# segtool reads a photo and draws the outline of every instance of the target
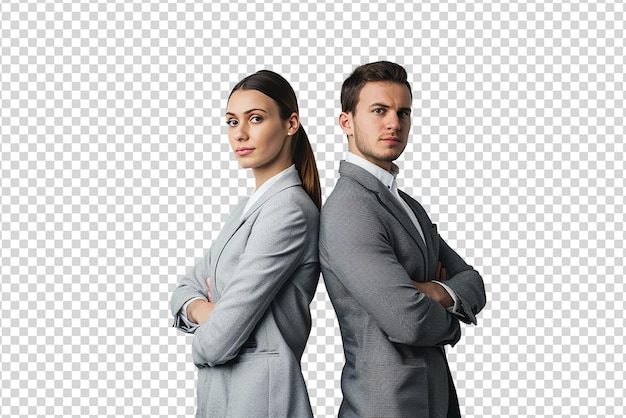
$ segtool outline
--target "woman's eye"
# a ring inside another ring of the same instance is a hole
[[[254,123],[258,123],[262,121],[262,118],[259,116],[254,116],[250,118],[250,121]]]
[[[226,121],[226,124],[229,126],[233,127],[237,125],[238,123],[239,122],[235,119],[230,119]]]

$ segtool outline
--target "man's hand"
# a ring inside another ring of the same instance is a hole
[[[448,308],[454,306],[454,301],[445,289],[444,287],[437,283],[431,281],[429,282],[420,282],[412,281],[417,290],[425,294],[441,304],[443,307]]]
[[[446,270],[442,265],[440,261],[439,260],[437,267],[435,276],[435,280],[442,281],[447,280],[450,278],[449,277]]]
[[[431,281],[423,282],[411,281],[417,290],[425,294],[441,304],[444,308],[448,308],[454,306],[454,301],[450,295],[445,289],[444,287],[437,283]],[[449,278],[446,270],[442,265],[440,261],[438,263],[435,276],[435,280],[440,281],[444,281]]]
[[[196,323],[200,325],[208,320],[215,306],[215,303],[208,302],[201,299],[197,299],[190,303],[187,309],[187,316],[190,321]]]

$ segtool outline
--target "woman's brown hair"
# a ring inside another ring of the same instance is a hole
[[[286,79],[274,72],[267,70],[262,70],[246,77],[234,86],[230,94],[231,95],[238,90],[256,90],[268,96],[277,103],[281,119],[286,120],[295,112],[299,114],[298,102],[294,90]],[[319,209],[321,205],[321,187],[314,154],[305,130],[301,123],[299,128],[293,136],[292,143],[292,160],[296,167],[305,190]]]

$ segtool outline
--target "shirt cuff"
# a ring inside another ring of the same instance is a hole
[[[188,319],[187,313],[187,309],[190,304],[194,301],[199,299],[202,300],[206,300],[200,297],[196,297],[187,301],[180,310],[178,315],[180,320],[178,324],[179,328],[180,328],[186,332],[193,333],[200,325]]]
[[[449,294],[452,298],[455,304],[451,307],[447,308],[448,311],[453,314],[458,316],[463,317],[465,316],[461,310],[461,302],[459,298],[455,292],[450,287],[439,281],[433,281],[436,283],[442,286]]]

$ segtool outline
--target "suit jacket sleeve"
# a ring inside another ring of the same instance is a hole
[[[436,346],[456,343],[460,338],[460,327],[458,319],[452,315],[440,304],[416,289],[407,272],[398,259],[393,247],[390,234],[385,229],[381,212],[374,209],[365,202],[355,210],[353,205],[343,203],[348,199],[340,199],[326,206],[322,212],[320,236],[320,258],[324,275],[329,274],[335,276],[375,321],[392,342],[417,346]]]
[[[272,198],[262,207],[258,216],[255,220],[245,247],[233,272],[232,278],[221,291],[220,297],[209,319],[196,330],[192,353],[194,363],[199,366],[212,366],[224,363],[236,356],[242,345],[248,338],[285,282],[294,272],[302,261],[306,240],[311,238],[311,231],[307,231],[307,215],[297,203],[286,199]]]
[[[173,292],[170,304],[172,313],[174,317],[174,326],[185,332],[192,333],[196,327],[190,328],[181,320],[180,311],[186,302],[194,298],[199,298],[208,299],[208,288],[206,284],[206,279],[209,274],[211,263],[209,249],[206,253],[204,258],[198,262],[194,268],[186,275],[181,279],[177,287]]]
[[[461,301],[461,311],[466,318],[460,318],[463,322],[477,324],[476,316],[486,304],[486,295],[483,280],[479,273],[470,266],[453,250],[448,245],[439,235],[439,259],[447,271],[450,278],[444,282],[448,286],[454,291]]]
[[[422,219],[425,224],[430,224],[430,229],[432,244],[433,248],[429,248],[429,253],[434,251],[434,256],[437,261],[440,261],[445,268],[450,278],[443,283],[451,288],[459,298],[461,302],[461,313],[465,316],[460,318],[463,322],[476,324],[476,316],[486,304],[486,295],[483,280],[479,273],[464,261],[443,239],[437,231],[437,227],[431,221],[421,204],[403,192],[401,192],[403,199],[407,202],[418,218]],[[434,277],[434,269],[435,265],[431,263],[430,278]]]

